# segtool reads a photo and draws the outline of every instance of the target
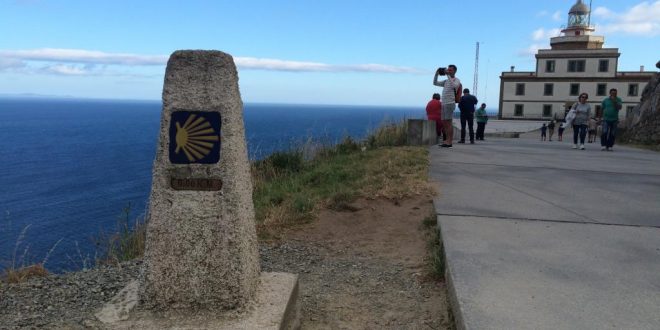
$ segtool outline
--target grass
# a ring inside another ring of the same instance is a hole
[[[143,217],[137,217],[131,222],[130,216],[131,212],[131,206],[129,203],[122,211],[121,215],[118,217],[115,232],[111,234],[106,234],[102,231],[94,240],[97,250],[96,264],[111,264],[115,265],[122,262],[143,257],[146,238],[146,227]]]
[[[49,275],[49,273],[46,269],[45,266],[50,256],[63,239],[58,240],[45,255],[41,262],[35,263],[31,261],[29,256],[30,244],[25,244],[25,240],[28,231],[31,225],[26,225],[21,231],[15,242],[13,251],[11,255],[11,260],[0,276],[0,284],[3,281],[7,283],[19,283],[34,277],[41,277]]]
[[[340,210],[351,209],[350,203],[358,198],[383,198],[397,200],[413,195],[432,194],[433,190],[427,181],[428,157],[427,148],[405,146],[406,132],[405,122],[395,124],[387,124],[371,133],[364,141],[356,141],[348,136],[336,145],[320,148],[310,157],[305,157],[305,153],[300,149],[282,153],[276,153],[265,159],[254,163],[252,169],[254,187],[253,198],[258,232],[261,239],[277,237],[284,229],[311,221],[317,216],[319,210],[325,208]]]
[[[440,230],[437,226],[437,217],[435,212],[424,219],[421,226],[426,230],[427,246],[427,257],[429,268],[429,273],[433,278],[441,281],[445,281],[445,262],[444,247],[441,238]]]

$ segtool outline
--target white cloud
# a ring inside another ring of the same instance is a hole
[[[603,7],[596,7],[592,12],[592,16],[599,18],[609,19],[614,17],[615,16],[614,12],[613,12],[607,8]]]
[[[523,57],[527,57],[534,56],[538,51],[540,49],[548,48],[547,46],[539,44],[533,44],[528,47],[529,48],[523,49],[518,51],[518,56]]]
[[[563,17],[564,18],[563,14],[559,11],[555,11],[557,12],[553,13],[552,18],[555,21],[562,21]]]
[[[5,70],[12,70],[24,68],[27,64],[25,62],[17,59],[0,57],[0,71]]]
[[[539,12],[535,15],[538,17],[548,17],[553,18],[551,19],[555,21],[559,21],[563,20],[564,14],[560,11],[556,11],[553,13],[552,14],[545,10]]]
[[[161,55],[152,56],[120,53],[109,53],[77,49],[64,49],[42,48],[44,49],[26,50],[0,50],[0,57],[13,58],[20,59],[26,61],[46,61],[55,62],[78,63],[106,64],[125,65],[162,65],[166,63],[168,57]]]
[[[38,62],[48,62],[53,64],[41,69],[41,72],[56,74],[83,75],[93,73],[90,67],[84,67],[80,65],[114,65],[137,66],[162,66],[167,63],[168,55],[145,55],[118,53],[110,53],[77,49],[64,49],[44,48],[31,50],[0,50],[0,58],[13,63]],[[234,57],[235,63],[240,69],[249,70],[264,70],[302,72],[364,72],[387,73],[421,73],[421,70],[409,67],[378,64],[368,64],[338,65],[314,62],[289,61],[285,60],[248,57]],[[0,70],[6,67],[0,63]]]
[[[559,36],[560,32],[561,32],[560,29],[554,29],[546,30],[542,28],[540,28],[532,32],[532,40],[536,41],[549,40],[549,38]]]
[[[535,55],[539,49],[546,49],[550,47],[549,44],[550,38],[553,37],[559,36],[561,31],[560,29],[551,29],[547,30],[543,28],[539,28],[539,29],[532,31],[531,36],[533,43],[526,48],[518,51],[517,55],[521,57],[529,57]]]
[[[300,72],[370,72],[393,73],[420,73],[420,70],[412,68],[375,64],[343,65],[336,65],[314,62],[287,61],[283,60],[245,57],[236,57],[235,60],[237,66],[242,69],[251,69]]]
[[[605,7],[598,7],[593,13],[594,16],[603,20],[596,27],[597,31],[602,33],[609,34],[619,33],[624,34],[646,36],[653,36],[660,35],[660,0],[653,2],[644,1],[634,6],[622,13],[617,13]]]
[[[38,70],[43,73],[59,75],[76,76],[90,75],[94,73],[83,67],[79,66],[72,65],[56,64],[57,65],[46,66]]]
[[[256,58],[248,57],[238,57],[234,58],[236,65],[241,68],[248,69],[274,70],[285,71],[331,71],[327,64],[312,62],[305,62],[289,61],[273,59]]]

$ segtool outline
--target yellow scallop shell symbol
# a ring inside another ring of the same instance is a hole
[[[182,127],[178,121],[176,124],[176,145],[175,154],[183,151],[190,162],[194,162],[207,156],[213,148],[215,142],[219,141],[219,137],[209,122],[202,117],[198,117],[194,114],[191,114],[183,125]]]

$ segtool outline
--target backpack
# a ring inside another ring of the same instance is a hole
[[[459,104],[462,96],[462,84],[459,84],[458,89],[455,87],[454,86],[455,98],[455,103]]]

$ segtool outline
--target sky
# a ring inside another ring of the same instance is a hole
[[[549,38],[557,35],[568,20],[568,11],[576,0],[495,1],[489,0],[464,1],[416,0],[401,1],[379,0],[185,0],[0,0],[0,95],[28,94],[90,98],[160,100],[166,63],[170,53],[180,49],[198,49],[219,50],[232,55],[238,69],[240,91],[244,102],[356,105],[423,106],[439,88],[431,84],[437,67],[455,64],[464,87],[474,88],[476,45],[479,41],[478,82],[476,96],[490,108],[496,108],[499,100],[499,75],[514,65],[516,71],[535,71],[535,51],[549,47]],[[616,0],[593,0],[591,24],[596,28],[595,35],[605,35],[605,48],[620,48],[619,71],[639,71],[641,64],[649,71],[656,71],[655,64],[660,58],[660,1]]]

